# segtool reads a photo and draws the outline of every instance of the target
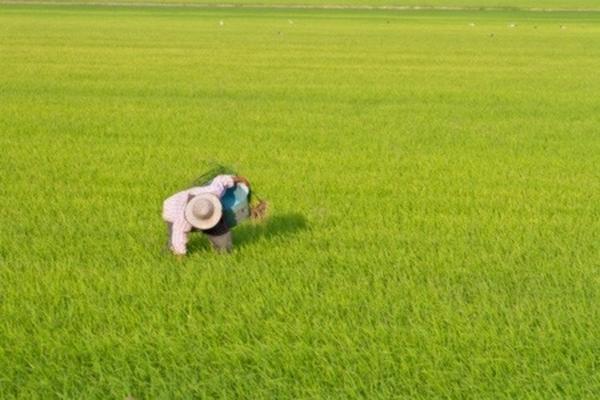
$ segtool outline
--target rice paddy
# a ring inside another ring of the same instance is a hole
[[[302,10],[0,5],[0,399],[317,398],[596,398],[600,396],[600,167],[600,14],[583,12]],[[269,222],[241,226],[234,231],[236,249],[227,257],[212,253],[204,237],[192,237],[189,256],[179,263],[164,250],[165,228],[160,216],[163,198],[187,186],[212,160],[236,166],[273,205]]]
[[[320,0],[238,0],[234,2],[219,0],[1,0],[0,3],[30,3],[77,4],[114,5],[197,6],[220,6],[228,8],[235,6],[289,6],[302,8],[303,6],[322,7],[338,6],[352,8],[381,7],[390,7],[401,8],[405,7],[424,8],[460,8],[483,9],[489,8],[506,9],[526,9],[567,10],[591,10],[600,11],[600,3],[596,0],[330,0],[326,1]]]

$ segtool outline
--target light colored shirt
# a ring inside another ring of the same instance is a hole
[[[185,219],[185,209],[187,204],[191,198],[200,194],[213,194],[221,198],[227,189],[235,185],[232,175],[219,175],[212,180],[210,184],[200,187],[194,187],[177,193],[164,200],[163,207],[162,217],[167,223],[172,224],[170,230],[170,249],[176,254],[185,255],[187,250],[186,247],[188,239],[188,233],[192,230],[193,226]]]

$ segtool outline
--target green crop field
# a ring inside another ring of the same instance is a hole
[[[575,10],[600,11],[600,0],[237,0],[233,1],[229,0],[0,0],[0,4],[5,3],[48,3],[65,4],[74,3],[104,5],[160,5],[201,6],[215,5],[230,6],[249,6],[253,5],[290,6],[298,7],[307,6],[326,8],[333,6],[342,6],[348,8],[385,7],[443,8],[466,8],[483,9],[487,8],[518,9]]]
[[[180,398],[315,399],[319,398],[588,399],[600,398],[600,13],[561,12],[297,10],[5,5],[0,9],[0,399],[163,399]],[[188,258],[178,262],[163,249],[167,234],[160,216],[163,199],[188,185],[210,160],[235,165],[273,205],[269,221],[261,225],[248,224],[234,229],[236,251],[223,257],[211,252],[205,237],[192,237]]]

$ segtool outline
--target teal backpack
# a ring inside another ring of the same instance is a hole
[[[239,224],[250,217],[250,190],[245,184],[240,183],[226,190],[221,199],[221,202],[223,206],[223,212],[225,221],[228,227],[232,228]]]
[[[223,207],[223,212],[225,221],[230,228],[232,228],[250,217],[250,208],[251,190],[245,185],[241,183],[231,188],[227,189],[221,199]],[[198,177],[194,181],[192,186],[203,186],[208,184],[218,175],[237,175],[234,169],[230,167],[215,163],[210,163],[210,166]]]

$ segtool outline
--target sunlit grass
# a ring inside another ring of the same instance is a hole
[[[600,231],[600,15],[579,13],[401,12],[133,9],[3,6],[0,11],[0,398],[241,398],[597,398],[600,392],[598,327],[600,323],[599,235]],[[192,239],[190,256],[180,264],[163,251],[165,231],[159,214],[163,198],[192,181],[206,159],[237,166],[273,204],[272,220],[264,226],[241,226],[234,232],[237,248],[231,256],[213,255],[202,237]]]
[[[546,9],[550,10],[561,9],[571,9],[600,10],[600,3],[596,0],[326,0],[238,0],[234,1],[228,0],[21,0],[22,3],[33,3],[46,2],[55,3],[108,4],[113,5],[117,4],[160,5],[261,5],[295,5],[328,6],[333,5],[354,7],[377,6],[412,7],[431,7],[452,8],[461,7],[476,8],[533,9]],[[13,0],[0,0],[0,4],[4,2],[16,2]]]

